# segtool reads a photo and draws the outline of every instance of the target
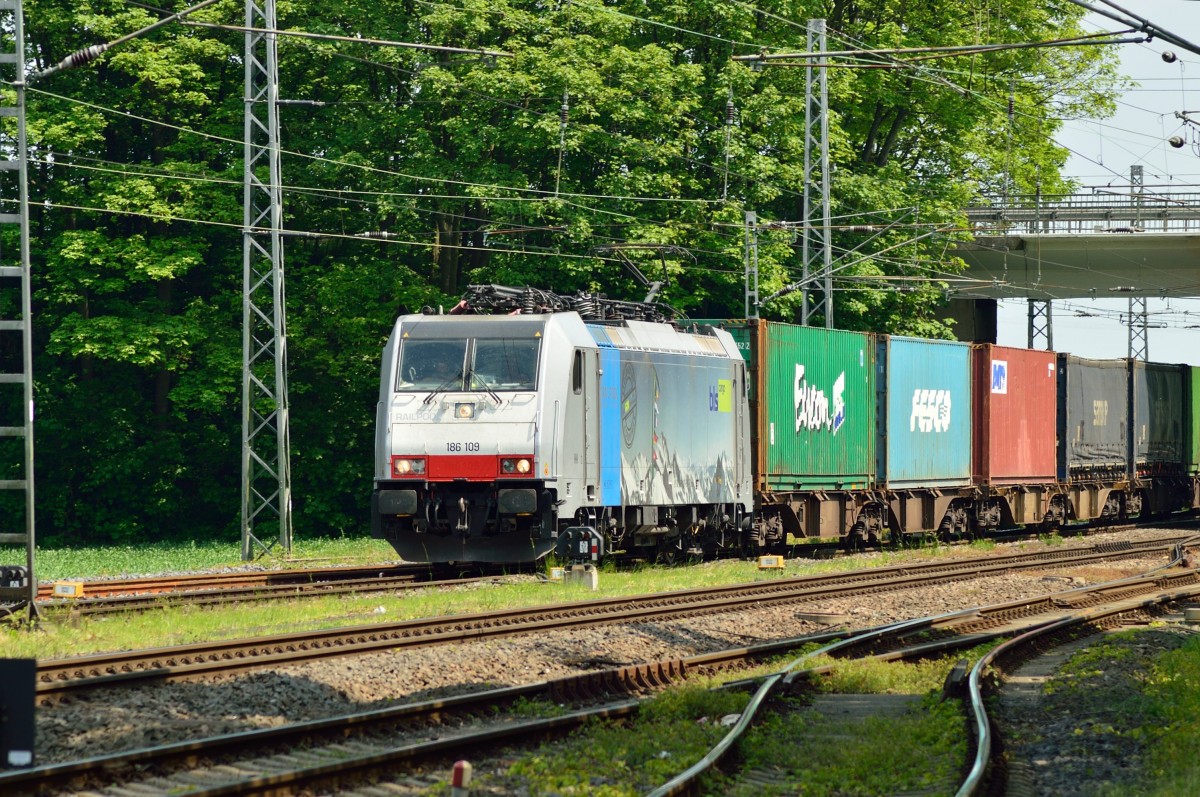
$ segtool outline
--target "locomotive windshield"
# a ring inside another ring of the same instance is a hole
[[[446,391],[466,391],[486,388],[495,391],[530,391],[536,388],[537,365],[540,339],[473,338],[469,339],[409,339],[404,340],[401,350],[396,390],[404,392]]]

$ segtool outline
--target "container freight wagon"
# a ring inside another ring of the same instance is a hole
[[[994,528],[1041,523],[1047,514],[1050,500],[1056,492],[1056,418],[1057,356],[1054,352],[980,344],[972,347],[973,409],[973,477],[980,494],[976,515],[980,528]]]
[[[716,322],[729,331],[748,362],[749,373],[755,486],[760,503],[759,545],[785,542],[786,536],[838,538],[850,535],[873,536],[884,523],[884,506],[880,494],[874,491],[877,434],[875,349],[873,335],[755,320]]]
[[[880,418],[877,448],[877,486],[886,490],[890,509],[889,526],[902,534],[934,530],[951,536],[973,531],[972,422],[970,344],[947,341],[878,335],[876,359],[878,400]]]

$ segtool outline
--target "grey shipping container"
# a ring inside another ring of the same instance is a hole
[[[1059,388],[1058,395],[1059,479],[1065,481],[1105,478],[1119,478],[1128,473],[1128,365],[1126,360],[1093,360],[1059,353]]]

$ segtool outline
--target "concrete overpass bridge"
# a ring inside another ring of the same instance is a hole
[[[974,339],[985,340],[995,336],[994,299],[1024,297],[1030,299],[1030,346],[1053,342],[1049,302],[1058,299],[1130,298],[1130,317],[1143,319],[1140,335],[1144,342],[1146,298],[1200,297],[1200,193],[1164,193],[1136,186],[1132,189],[1096,189],[1091,195],[1015,196],[969,209],[966,214],[975,238],[952,251],[967,263],[966,286],[956,292],[956,299],[975,300],[968,310],[959,302],[955,313],[961,329]],[[1131,327],[1130,354],[1136,357],[1135,332]]]
[[[1023,296],[1037,300],[1111,297],[1117,294],[1150,297],[1200,297],[1200,194],[1128,193],[1014,198],[966,211],[976,240],[954,251],[969,264],[965,278],[979,283],[970,289],[972,296],[996,298]]]

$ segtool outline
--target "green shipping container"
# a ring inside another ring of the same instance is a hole
[[[1189,472],[1195,474],[1200,472],[1200,366],[1189,366],[1190,378],[1185,381],[1187,395],[1185,399],[1185,406],[1191,407],[1188,414],[1189,428],[1184,439],[1190,441],[1185,456]]]
[[[770,492],[822,489],[864,489],[874,483],[876,427],[875,348],[870,334],[759,321],[715,322],[729,331],[749,363],[756,488]]]

